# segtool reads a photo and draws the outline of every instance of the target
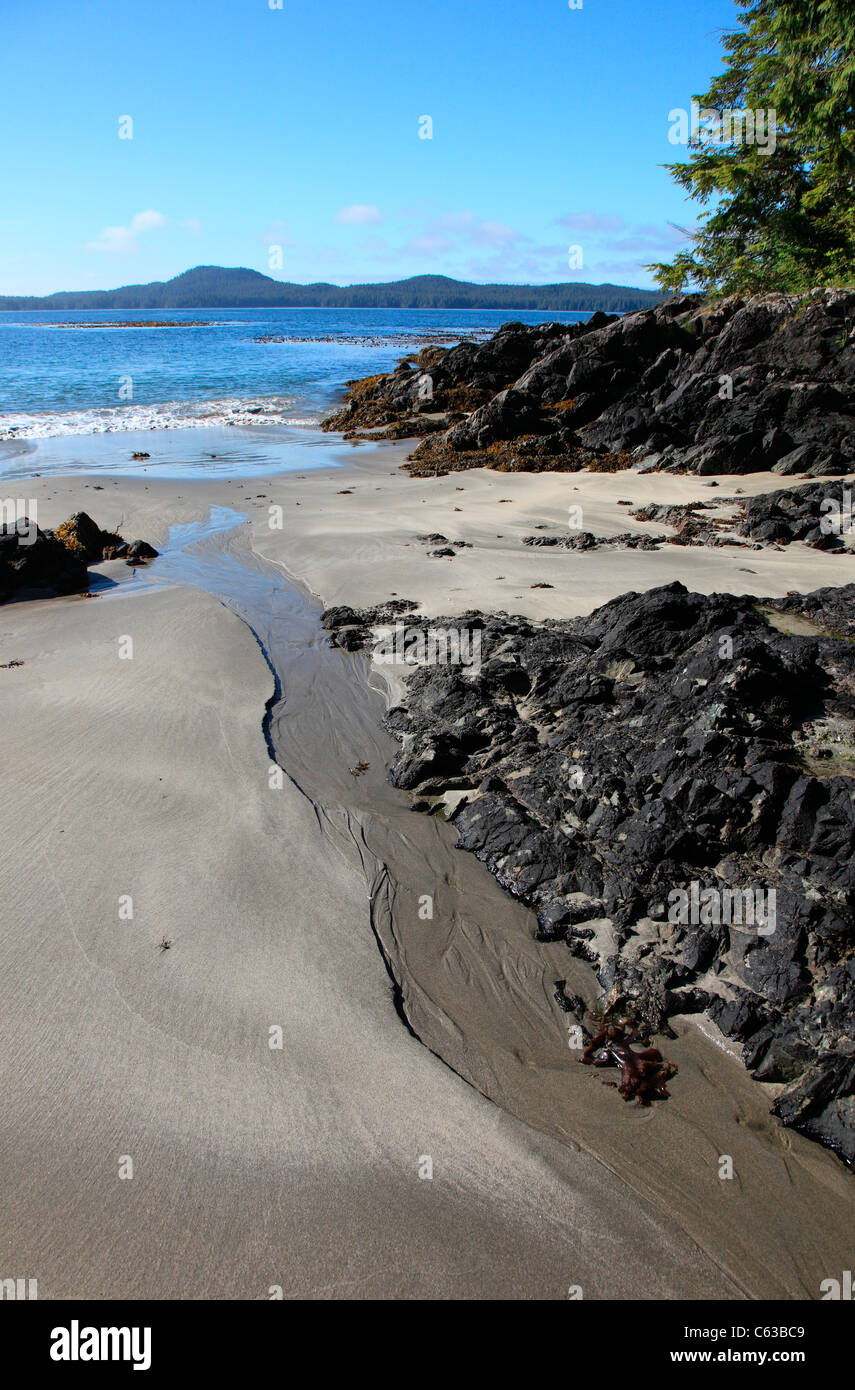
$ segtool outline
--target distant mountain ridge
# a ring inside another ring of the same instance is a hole
[[[57,292],[46,296],[0,296],[0,310],[164,309],[294,307],[409,308],[587,311],[620,312],[645,308],[661,301],[662,292],[609,284],[559,283],[544,285],[480,285],[437,275],[425,275],[388,283],[339,286],[323,282],[306,285],[281,282],[251,269],[202,266],[188,270],[168,281],[126,286],[111,290]]]

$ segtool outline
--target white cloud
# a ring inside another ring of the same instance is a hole
[[[161,228],[167,225],[167,219],[160,213],[152,209],[148,209],[134,215],[127,226],[106,226],[97,240],[87,243],[87,249],[123,254],[133,254],[139,250],[137,235],[142,232]]]
[[[151,209],[135,214],[130,223],[130,228],[133,233],[165,226],[167,220],[160,212]]]
[[[193,218],[180,221],[181,228],[196,236],[201,235],[203,230],[201,222],[198,219]]]
[[[88,249],[112,252],[127,253],[138,249],[133,235],[128,227],[120,226],[109,226],[103,229],[99,239],[85,244]]]
[[[382,214],[376,206],[355,204],[341,207],[335,217],[336,222],[343,224],[369,224],[376,223],[382,220]]]

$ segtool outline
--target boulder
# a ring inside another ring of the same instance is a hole
[[[102,531],[87,513],[80,512],[73,515],[54,530],[53,534],[68,550],[87,564],[96,563],[108,557],[104,552],[108,549],[112,551],[126,544],[121,537],[114,533]]]
[[[809,443],[803,444],[781,456],[772,466],[772,471],[783,476],[787,476],[807,471],[816,456],[816,446]]]
[[[158,551],[143,540],[135,540],[129,544],[124,552],[126,563],[130,565],[145,563],[158,556]],[[108,558],[105,554],[104,558]]]
[[[0,527],[0,603],[14,596],[26,597],[31,593],[67,594],[84,590],[88,582],[85,560],[71,551],[50,533],[43,532],[34,525],[31,532],[29,520],[24,518],[17,525]]]

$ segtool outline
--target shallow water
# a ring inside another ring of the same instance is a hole
[[[446,346],[469,335],[484,337],[512,318],[528,323],[585,321],[589,313],[420,310],[248,309],[151,311],[0,311],[0,478],[100,471],[177,479],[250,477],[332,465],[341,445],[317,427],[340,400],[347,380],[390,369],[434,336]],[[172,320],[178,327],[116,327],[121,320]]]
[[[210,478],[225,479],[256,478],[273,474],[337,466],[343,447],[372,447],[367,444],[343,445],[340,439],[313,428],[259,425],[251,428],[214,426],[190,430],[159,430],[6,441],[0,441],[0,479],[13,480],[37,475],[95,474],[102,472],[114,475],[188,480]],[[133,452],[146,453],[146,458],[133,460]]]
[[[115,311],[0,311],[0,439],[133,431],[191,429],[218,425],[311,423],[327,412],[347,379],[391,369],[410,347],[417,349],[431,333],[461,337],[478,330],[493,331],[509,319],[527,323],[587,321],[589,313],[497,310],[378,310],[261,308],[251,309]],[[115,327],[116,321],[171,320],[181,327]],[[100,324],[75,330],[67,324]]]

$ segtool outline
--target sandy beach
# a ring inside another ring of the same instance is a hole
[[[0,673],[10,788],[1,813],[4,842],[0,1047],[5,1108],[3,1223],[6,1273],[38,1277],[41,1298],[387,1298],[587,1298],[818,1298],[820,1280],[847,1265],[855,1195],[842,1163],[769,1117],[774,1087],[755,1084],[712,1024],[677,1020],[679,1082],[668,1105],[630,1110],[574,1060],[550,985],[559,974],[591,996],[591,974],[562,948],[532,941],[530,914],[504,896],[482,866],[455,848],[452,828],[413,815],[383,775],[393,742],[379,727],[385,688],[364,657],[327,653],[318,607],[413,598],[426,616],[501,609],[535,618],[577,616],[618,594],[680,578],[690,589],[771,595],[851,582],[855,560],[802,547],[567,551],[523,547],[534,526],[565,529],[570,505],[598,535],[666,528],[633,522],[619,502],[684,502],[771,490],[770,474],[711,479],[639,474],[500,474],[479,469],[424,481],[399,471],[406,445],[342,447],[337,469],[205,482],[85,475],[15,479],[15,491],[38,500],[39,525],[52,527],[77,509],[162,549],[172,524],[207,520],[211,507],[231,508],[249,518],[211,548],[299,587],[301,632],[269,731],[286,776],[274,786],[263,721],[275,678],[254,633],[213,592],[138,575],[116,560],[91,569],[116,587],[2,608],[0,661],[25,663]],[[453,560],[429,558],[430,533],[470,542]],[[415,1038],[400,1020],[377,936],[400,984]],[[412,902],[435,891],[436,921],[420,922]],[[736,1182],[718,1179],[720,1155],[733,1156]],[[370,762],[366,778],[348,777],[349,760]],[[120,659],[119,638],[130,635],[134,658]]]
[[[384,1304],[566,1304],[569,1338],[553,1359],[577,1377],[580,1352],[613,1377],[707,1364],[800,1365],[816,1381],[839,1378],[855,1276],[855,0],[705,0],[690,6],[618,2],[371,4],[88,4],[6,7],[0,282],[0,722],[4,735],[0,881],[0,1303],[17,1365],[105,1365],[206,1382],[281,1361],[292,1319],[313,1301]],[[507,1329],[485,1339],[501,1357]]]

